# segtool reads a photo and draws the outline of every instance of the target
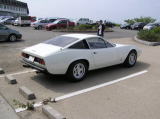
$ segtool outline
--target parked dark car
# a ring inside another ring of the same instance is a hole
[[[131,27],[132,30],[139,30],[143,29],[143,27],[148,23],[138,22],[136,23],[134,23]]]
[[[66,28],[68,27],[66,26],[73,27],[75,26],[75,23],[70,21],[71,20],[65,19],[59,19],[54,22],[47,25],[46,26],[46,30],[50,30],[49,31],[53,29]]]
[[[15,30],[9,28],[4,25],[0,24],[0,41],[9,41],[13,42],[17,40],[22,38],[22,34]]]
[[[124,24],[119,27],[122,29],[131,29],[131,24]]]

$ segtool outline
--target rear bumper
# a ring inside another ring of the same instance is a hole
[[[27,65],[28,66],[41,72],[48,73],[47,69],[40,67],[31,62],[28,61],[24,59],[20,60],[22,63]]]

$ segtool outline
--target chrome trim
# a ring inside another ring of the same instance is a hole
[[[21,61],[21,62],[35,69],[39,70],[43,72],[46,72],[47,70],[43,68],[37,66],[29,62],[28,62],[24,59],[23,59],[19,61]]]

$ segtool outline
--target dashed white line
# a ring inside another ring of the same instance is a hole
[[[87,92],[92,91],[96,89],[101,88],[106,86],[111,85],[115,83],[117,83],[121,81],[126,80],[130,78],[138,76],[148,72],[149,71],[145,70],[143,71],[129,75],[125,77],[117,79],[113,81],[112,81],[102,84],[95,86],[89,88],[74,92],[67,94],[66,95],[54,98],[54,100],[55,102],[69,98],[74,96],[82,94]]]

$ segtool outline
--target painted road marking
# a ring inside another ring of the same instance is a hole
[[[22,112],[27,110],[27,108],[18,108],[16,109],[15,110],[16,113]],[[34,104],[35,109],[37,107],[39,107],[43,105],[41,101],[40,103],[38,103]]]
[[[92,91],[96,89],[101,88],[106,86],[111,85],[115,83],[117,83],[124,80],[130,79],[130,78],[138,76],[148,72],[147,70],[143,70],[145,71],[138,72],[127,76],[122,78],[120,78],[116,80],[112,81],[102,84],[95,86],[89,88],[74,92],[67,94],[66,95],[54,98],[54,102],[58,102],[58,101],[66,99],[74,96],[82,94],[87,92]]]
[[[38,70],[26,70],[28,71],[23,71],[15,73],[8,74],[2,75],[1,74],[0,78],[4,78],[6,75],[10,75],[11,76],[23,74],[30,73],[37,71]]]
[[[92,91],[96,89],[104,87],[118,82],[129,79],[130,78],[138,76],[148,72],[149,71],[145,70],[143,71],[129,75],[125,77],[112,81],[102,84],[92,87],[82,90],[71,93],[70,93],[66,95],[51,99],[51,102],[58,102],[58,101],[66,99],[77,95],[82,94],[87,92]],[[27,110],[27,108],[18,108],[16,109],[15,110],[16,113],[22,112]],[[34,107],[39,107],[43,105],[43,103],[41,102],[37,103],[36,104],[35,102]],[[23,72],[23,73],[27,72],[27,73],[32,71],[27,71]],[[22,72],[21,73],[19,72],[18,74],[22,74]],[[15,73],[14,74],[15,76]]]

